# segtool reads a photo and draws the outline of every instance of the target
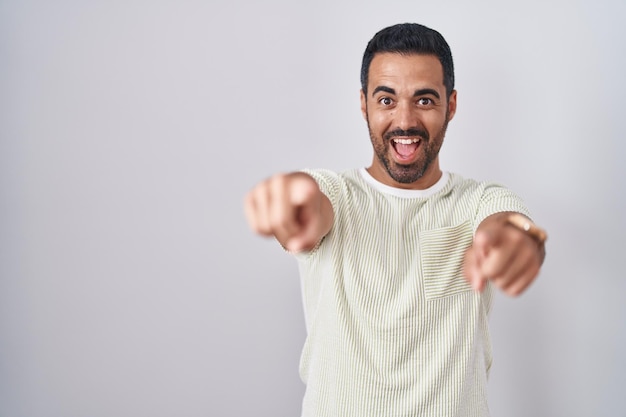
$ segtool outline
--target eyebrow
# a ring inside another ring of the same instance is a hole
[[[396,93],[394,89],[389,87],[383,86],[378,86],[373,90],[372,95],[373,96],[377,93],[382,91],[383,92],[384,92],[395,95]]]
[[[427,95],[431,95],[439,99],[440,97],[439,93],[436,90],[428,88],[424,88],[426,89],[420,89],[415,91],[413,95],[415,97]]]
[[[436,90],[428,88],[419,89],[414,92],[413,97],[417,97],[425,95],[432,95],[438,99],[441,98],[439,94]],[[394,89],[386,86],[378,86],[373,90],[372,95],[373,96],[380,91],[395,95],[396,93]]]

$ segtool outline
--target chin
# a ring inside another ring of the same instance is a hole
[[[397,170],[389,171],[388,172],[391,178],[395,181],[402,184],[410,184],[415,182],[422,178],[424,173],[420,171],[412,170],[408,171],[400,170],[395,169]]]

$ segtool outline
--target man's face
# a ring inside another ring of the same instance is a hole
[[[452,119],[456,110],[456,90],[447,99],[445,87],[443,83],[443,67],[435,55],[403,55],[395,53],[381,53],[375,55],[370,65],[367,90],[367,98],[361,90],[361,109],[366,120],[375,154],[372,165],[368,170],[373,177],[383,183],[394,187],[412,189],[425,189],[434,184],[441,176],[438,159],[438,154],[442,144],[448,121]]]

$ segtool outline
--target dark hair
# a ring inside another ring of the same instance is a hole
[[[454,72],[453,61],[450,47],[440,33],[423,25],[412,23],[395,24],[381,30],[369,41],[364,53],[361,69],[361,85],[364,93],[367,94],[368,75],[371,62],[376,54],[387,52],[405,54],[435,55],[441,63],[443,68],[443,80],[448,98],[454,88]]]

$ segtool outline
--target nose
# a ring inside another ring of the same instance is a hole
[[[419,125],[419,123],[417,115],[417,111],[411,104],[406,102],[402,102],[396,107],[396,111],[394,123],[396,127],[403,130],[407,130],[410,128],[414,128]]]

